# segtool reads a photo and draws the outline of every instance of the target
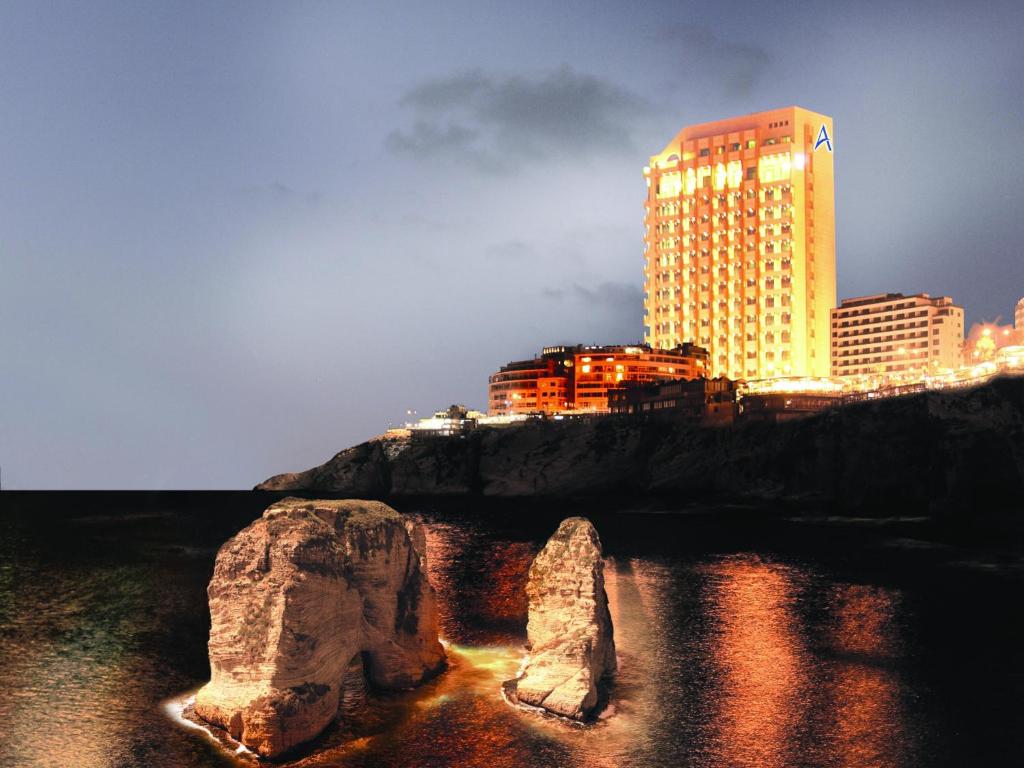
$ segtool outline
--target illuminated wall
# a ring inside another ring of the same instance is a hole
[[[488,414],[493,415],[505,415],[523,413],[556,413],[569,408],[570,367],[571,361],[553,356],[543,356],[534,360],[513,362],[489,377],[488,396]]]
[[[1018,330],[1024,330],[1024,297],[1016,304],[1015,315],[1015,328]]]
[[[684,378],[691,379],[706,376],[707,368],[706,354],[704,350],[654,350],[643,347],[606,347],[582,350],[576,354],[574,362],[574,409],[579,410],[608,411],[608,391],[620,387],[626,382],[649,382]]]
[[[690,341],[710,350],[710,375],[749,380],[782,376],[827,376],[829,372],[829,313],[835,303],[833,159],[826,145],[813,149],[822,125],[833,139],[831,118],[793,107],[684,128],[644,171],[649,191],[645,209],[645,341],[655,348],[668,348]]]
[[[961,367],[964,338],[964,309],[955,305],[950,297],[932,297],[924,293],[911,296],[893,293],[846,299],[831,314],[831,341],[832,375],[837,376],[874,376],[895,375],[916,377],[948,371]]]
[[[707,375],[707,351],[689,344],[673,350],[656,350],[644,345],[631,346],[578,346],[551,348],[535,359],[510,363],[489,377],[488,410],[490,415],[541,413],[553,414],[573,410],[608,411],[608,391],[617,388],[630,381],[647,382],[685,378],[692,379]]]

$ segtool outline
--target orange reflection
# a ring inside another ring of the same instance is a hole
[[[530,543],[522,542],[504,542],[487,550],[486,561],[489,565],[491,582],[485,599],[480,602],[479,613],[483,618],[495,621],[514,621],[525,620],[528,612],[528,603],[526,593],[527,576],[537,549]]]
[[[447,523],[432,523],[424,526],[428,561],[428,577],[438,596],[439,620],[442,636],[461,642],[494,642],[525,634],[527,611],[526,585],[529,568],[538,548],[531,542],[485,541],[469,537],[465,531]]]
[[[794,732],[803,720],[807,708],[808,662],[797,628],[797,618],[791,606],[795,591],[791,573],[786,569],[764,563],[755,557],[727,562],[713,568],[711,608],[719,623],[719,636],[710,648],[722,676],[720,705],[714,735],[715,751],[725,765],[764,768],[793,765]]]
[[[871,765],[880,768],[905,764],[906,740],[896,675],[882,664],[895,645],[891,632],[895,597],[878,588],[858,585],[841,585],[836,591],[833,645],[842,658],[835,671],[833,691],[835,719],[831,752],[840,766],[856,766]]]

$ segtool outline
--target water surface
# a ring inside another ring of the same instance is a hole
[[[1024,654],[1018,621],[1022,581],[1018,559],[937,544],[921,522],[813,525],[727,510],[591,513],[605,543],[607,584],[620,661],[608,708],[596,723],[583,727],[511,707],[501,698],[500,682],[516,674],[525,638],[525,577],[531,559],[565,512],[483,504],[472,511],[415,508],[427,524],[431,580],[439,593],[442,629],[452,663],[450,671],[415,692],[373,698],[359,721],[335,727],[293,764],[327,766],[759,766],[916,766],[1020,764],[1024,751]],[[203,732],[174,722],[166,708],[209,678],[205,644],[209,625],[205,591],[218,545],[257,515],[267,500],[248,494],[4,497],[0,537],[0,766],[226,766],[247,764],[245,756],[232,756]]]

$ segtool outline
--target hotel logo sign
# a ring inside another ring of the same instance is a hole
[[[833,150],[831,140],[827,128],[825,124],[822,124],[818,133],[815,145],[814,146],[814,151],[817,151],[823,144],[830,154]]]

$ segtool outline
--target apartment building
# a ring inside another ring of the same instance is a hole
[[[843,300],[831,313],[831,371],[833,376],[882,375],[913,378],[955,369],[961,367],[964,339],[964,311],[949,297],[930,297],[926,292],[909,296],[898,293],[887,293]]]

